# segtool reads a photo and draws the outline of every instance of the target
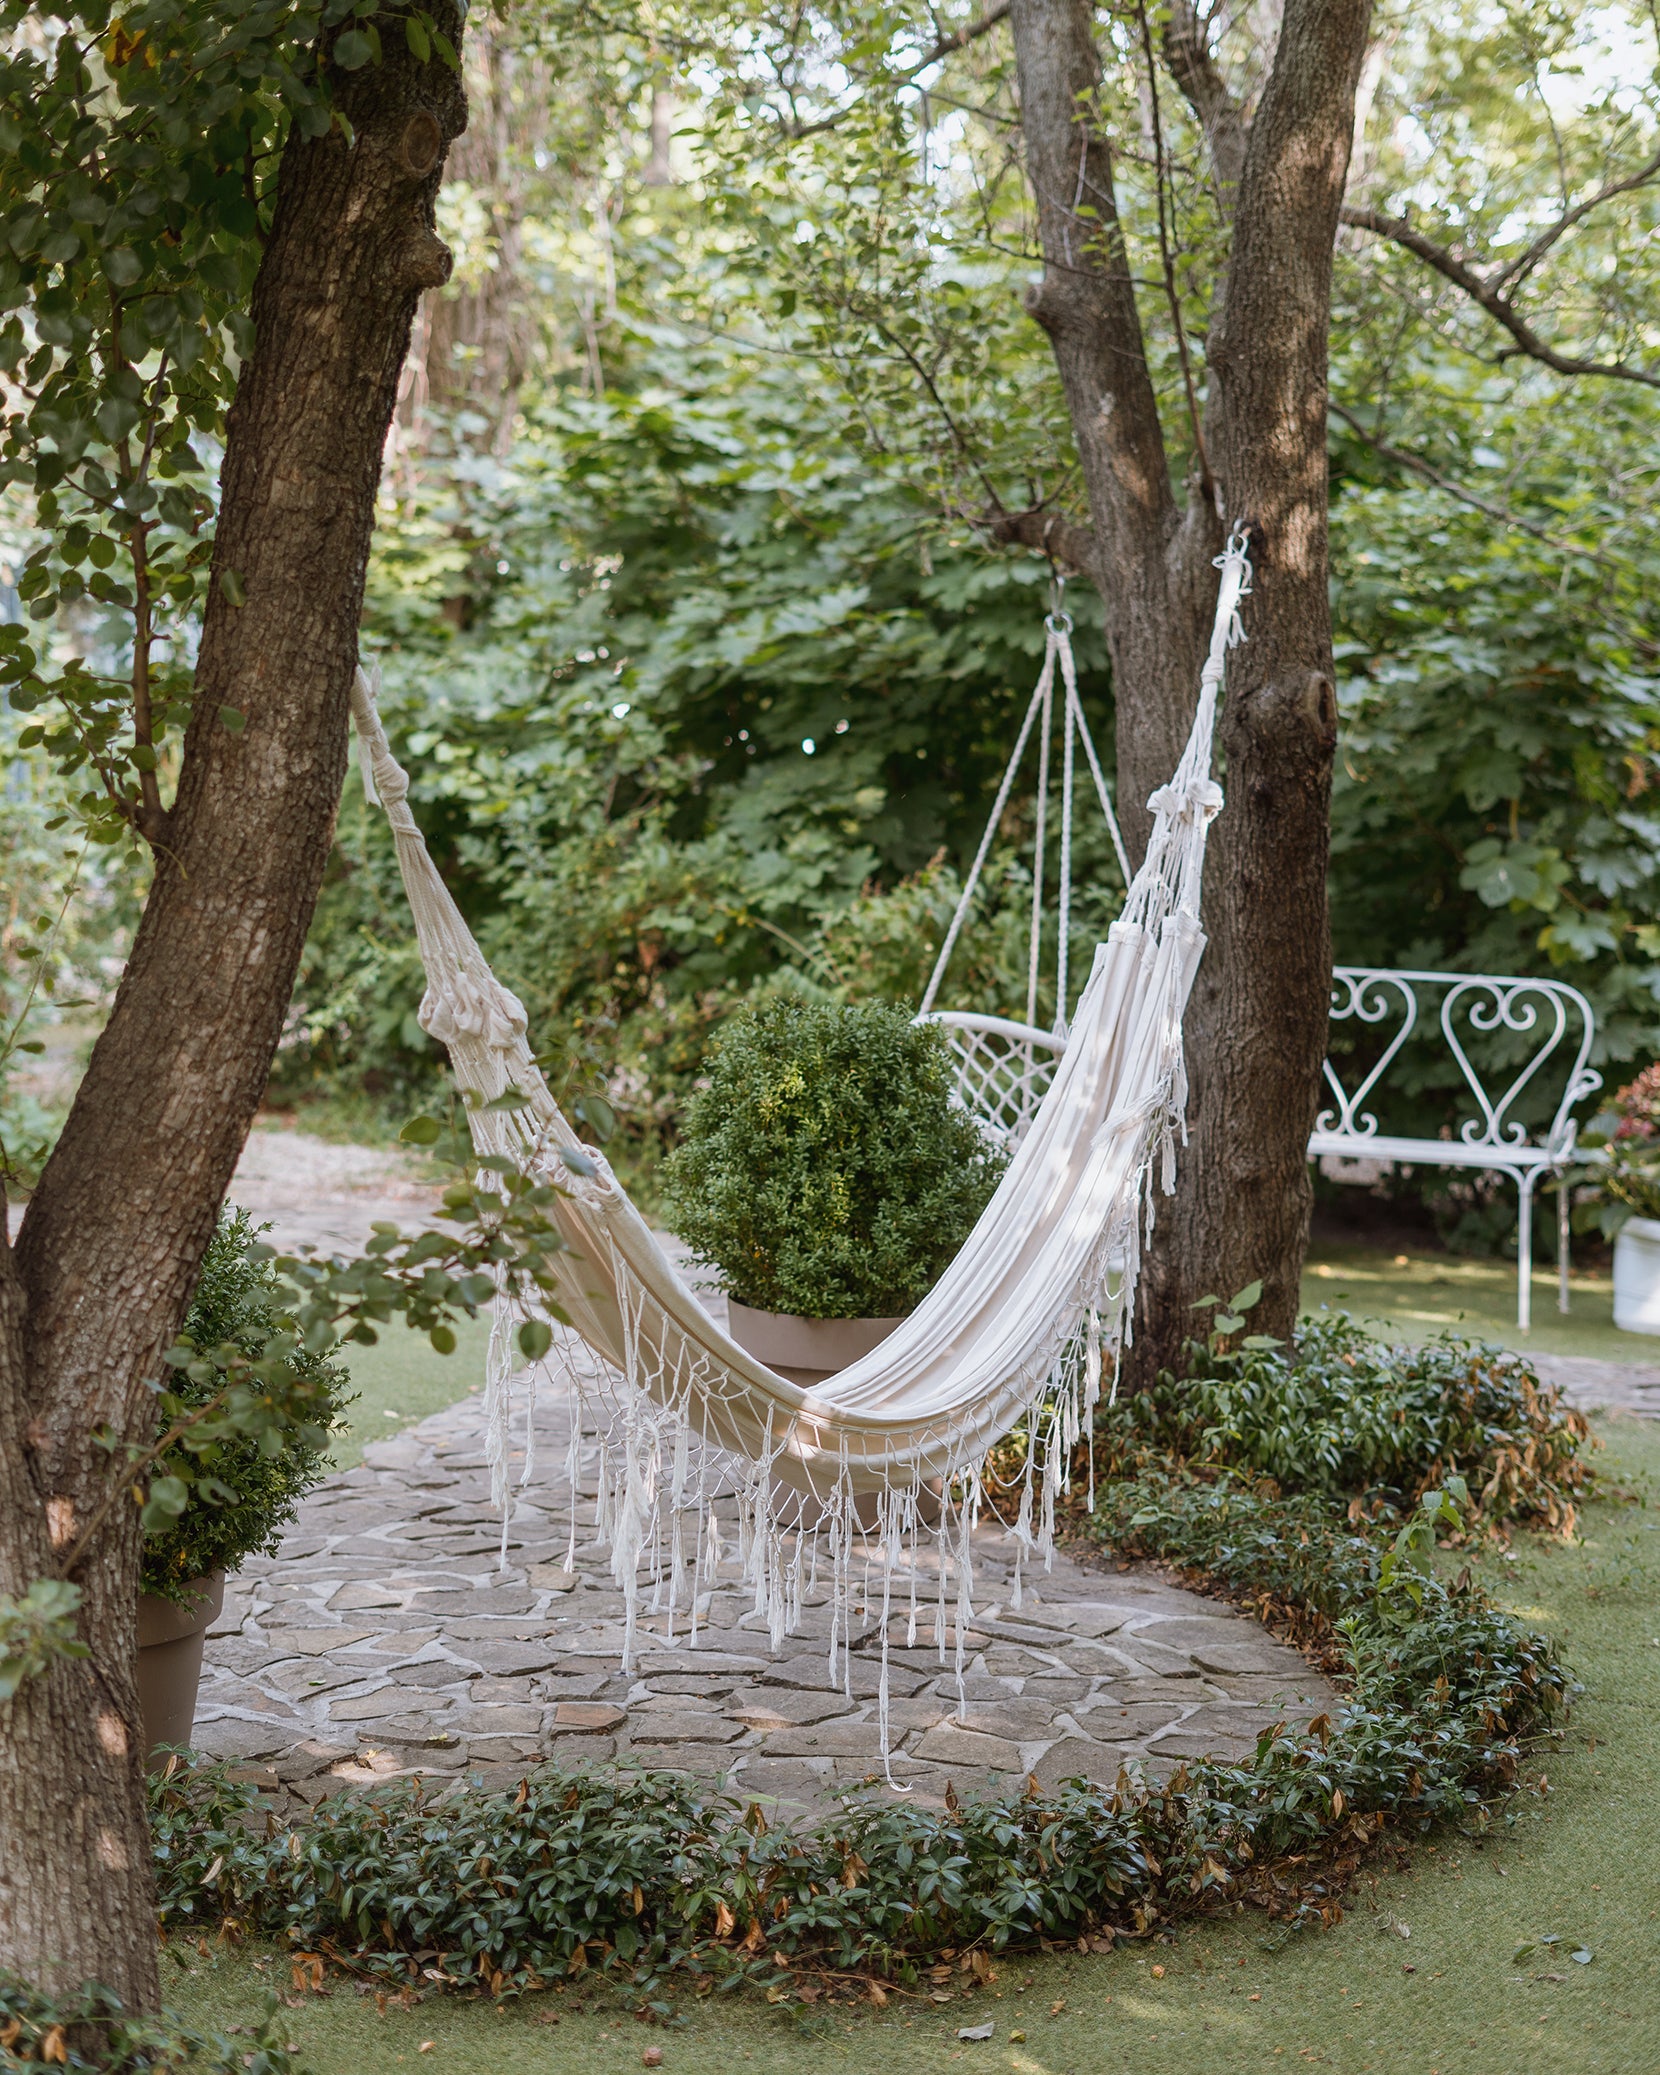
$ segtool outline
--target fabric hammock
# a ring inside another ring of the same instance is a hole
[[[513,1156],[561,1187],[554,1216],[570,1250],[557,1257],[559,1300],[567,1315],[545,1364],[567,1384],[575,1401],[567,1465],[573,1495],[599,1464],[594,1524],[626,1603],[624,1670],[630,1669],[642,1589],[696,1640],[697,1603],[736,1530],[737,1552],[776,1652],[810,1592],[831,1596],[830,1670],[847,1681],[856,1608],[881,1613],[884,1666],[893,1592],[909,1571],[908,1637],[915,1641],[918,1546],[931,1537],[938,1546],[938,1642],[954,1626],[959,1674],[972,1600],[971,1546],[997,1445],[1024,1421],[1022,1466],[1001,1510],[1014,1513],[1016,1606],[1021,1561],[1047,1559],[1070,1456],[1099,1398],[1103,1363],[1128,1335],[1142,1228],[1151,1222],[1154,1170],[1169,1193],[1187,1096],[1180,1023],[1203,945],[1198,904],[1207,829],[1223,802],[1210,770],[1217,698],[1250,574],[1242,535],[1219,558],[1220,592],[1191,735],[1173,778],[1153,795],[1151,843],[1070,1019],[1067,1048],[1038,1112],[964,1247],[921,1303],[875,1351],[822,1384],[805,1388],[767,1369],[716,1325],[598,1153],[581,1142],[550,1094],[527,1041],[525,1009],[494,977],[429,857],[362,672],[352,694],[367,787],[388,814],[428,983],[418,1020],[448,1051],[480,1153]],[[486,1443],[505,1542],[516,1321],[498,1304],[491,1340]],[[534,1373],[522,1480],[534,1473]],[[886,1748],[886,1669],[878,1714]],[[524,1107],[488,1108],[514,1090]]]

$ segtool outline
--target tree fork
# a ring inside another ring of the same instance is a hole
[[[0,1592],[19,1594],[52,1571],[102,1497],[113,1462],[90,1437],[102,1425],[128,1444],[148,1441],[153,1402],[145,1383],[179,1326],[230,1177],[265,1086],[329,848],[347,751],[349,696],[382,453],[418,294],[448,278],[449,255],[435,233],[435,201],[448,145],[465,125],[465,98],[455,72],[409,53],[399,17],[388,17],[381,62],[332,77],[340,121],[322,138],[289,137],[280,169],[275,215],[252,297],[257,340],[230,414],[213,574],[177,795],[128,968],[63,1132],[24,1218],[14,1253],[0,1244]],[[52,1990],[98,1979],[133,2007],[153,2007],[159,1992],[134,1656],[140,1533],[136,1507],[117,1507],[76,1568],[89,1659],[61,1661],[17,1693],[0,1737],[0,1965]],[[436,24],[458,47],[463,21],[454,0],[434,0]]]

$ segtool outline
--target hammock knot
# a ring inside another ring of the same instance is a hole
[[[1221,811],[1224,799],[1221,787],[1207,777],[1182,783],[1170,783],[1156,789],[1149,798],[1148,808],[1156,816],[1164,814],[1175,820],[1189,814],[1196,814],[1208,823]]]
[[[426,1033],[446,1046],[467,1038],[504,1052],[523,1040],[527,1029],[528,1016],[520,1000],[491,976],[477,976],[461,970],[432,979],[416,1018]]]

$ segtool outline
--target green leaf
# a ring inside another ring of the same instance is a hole
[[[240,734],[246,727],[246,718],[239,710],[228,705],[221,705],[217,710],[217,717],[221,725],[234,734]]]
[[[546,1355],[552,1345],[552,1330],[547,1321],[539,1318],[525,1320],[519,1327],[517,1337],[519,1348],[527,1361],[538,1361]]]
[[[219,576],[220,587],[228,603],[234,608],[241,608],[247,601],[242,577],[235,571],[227,568],[220,571]]]
[[[1261,1298],[1263,1286],[1260,1278],[1248,1284],[1229,1301],[1229,1309],[1236,1312],[1249,1311]]]
[[[1200,1308],[1219,1305],[1222,1301],[1218,1295],[1207,1295],[1194,1300],[1189,1308]]]
[[[334,63],[345,71],[356,71],[368,63],[373,53],[373,45],[366,34],[355,28],[344,33],[335,41],[332,54]]]
[[[435,1144],[442,1137],[443,1127],[439,1120],[429,1115],[421,1114],[408,1121],[398,1135],[401,1143],[424,1146]]]
[[[1230,1334],[1239,1330],[1246,1322],[1244,1317],[1228,1312],[1218,1312],[1213,1319],[1213,1326],[1216,1331],[1223,1334]]]
[[[405,31],[408,48],[418,62],[427,63],[432,55],[432,44],[425,18],[416,12],[405,16]]]
[[[448,1325],[440,1324],[430,1328],[428,1337],[433,1349],[443,1355],[449,1355],[455,1351],[457,1340],[454,1332]]]

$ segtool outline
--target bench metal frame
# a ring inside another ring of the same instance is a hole
[[[1577,1104],[1602,1086],[1602,1077],[1588,1065],[1596,1034],[1594,1010],[1581,991],[1554,979],[1344,966],[1333,968],[1330,1019],[1380,1026],[1399,1015],[1400,1026],[1356,1088],[1347,1090],[1328,1056],[1323,1071],[1337,1106],[1318,1113],[1308,1157],[1432,1166],[1507,1174],[1519,1189],[1517,1328],[1530,1331],[1534,1196],[1543,1178],[1560,1177],[1575,1158]],[[940,1025],[956,1058],[956,1097],[997,1143],[1012,1150],[1026,1133],[1067,1045],[1065,1035],[1004,1017],[937,1010],[920,1019]],[[1478,1109],[1456,1131],[1431,1139],[1385,1134],[1371,1108],[1390,1067],[1414,1031],[1429,1025],[1423,1009],[1439,992],[1438,1031]],[[1522,1040],[1520,1064],[1505,1086],[1496,1086],[1475,1067],[1459,1032],[1461,1017],[1476,1034],[1510,1032]],[[1566,1060],[1572,1051],[1560,1101],[1544,1133],[1533,1137],[1512,1111],[1550,1060]],[[1568,1190],[1559,1185],[1558,1309],[1569,1311]]]

